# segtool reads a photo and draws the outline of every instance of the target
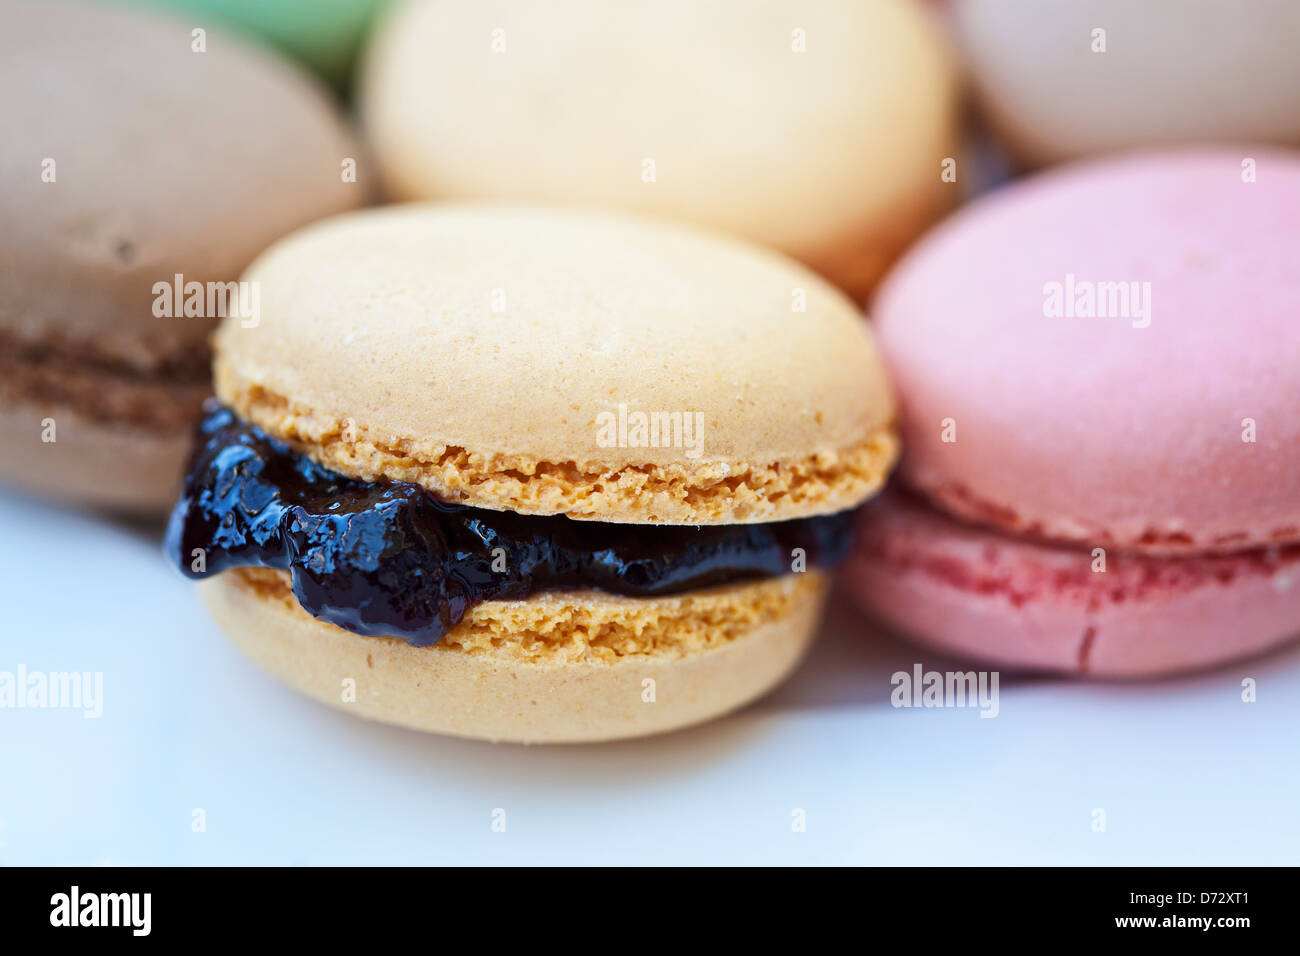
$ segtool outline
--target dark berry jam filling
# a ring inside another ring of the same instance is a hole
[[[519,599],[546,589],[593,588],[622,595],[653,596],[784,574],[792,569],[794,549],[803,549],[807,568],[839,564],[851,545],[852,512],[775,523],[705,527],[625,525],[573,520],[563,516],[530,516],[442,503],[417,484],[384,481],[371,483],[350,479],[317,464],[210,400],[198,429],[198,445],[168,527],[165,546],[169,558],[189,577],[199,578],[241,565],[289,570],[294,596],[311,615],[361,635],[399,637],[418,647],[435,643],[461,620],[469,607],[481,601]]]

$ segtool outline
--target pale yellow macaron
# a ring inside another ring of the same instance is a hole
[[[392,207],[338,217],[290,236],[259,258],[243,277],[261,288],[260,322],[224,321],[215,339],[218,406],[211,407],[167,539],[173,558],[202,586],[218,620],[248,655],[295,688],[360,715],[436,732],[514,741],[597,741],[673,729],[731,710],[771,687],[795,666],[814,631],[830,568],[846,554],[852,510],[880,488],[897,454],[892,394],[865,321],[843,294],[787,258],[747,244],[663,223],[565,209],[453,204]]]
[[[797,257],[855,295],[867,291],[902,247],[957,198],[957,185],[942,180],[943,160],[954,157],[957,91],[950,53],[923,6],[910,0],[764,0],[631,0],[603,5],[577,0],[532,4],[501,0],[406,0],[380,22],[363,63],[360,93],[361,113],[391,194],[397,198],[489,198],[581,204],[679,219],[748,237]]]

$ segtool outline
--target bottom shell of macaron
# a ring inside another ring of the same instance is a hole
[[[863,607],[899,632],[944,651],[1013,669],[1112,678],[1143,678],[1201,669],[1252,656],[1300,637],[1300,546],[1187,557],[1139,556],[1111,550],[1064,547],[1006,535],[951,518],[910,495],[892,489],[861,511],[856,552],[844,569],[844,584]]]
[[[180,428],[167,432],[89,420],[69,408],[26,404],[0,408],[0,441],[7,450],[0,462],[0,481],[41,497],[73,506],[93,508],[120,514],[157,517],[165,513],[176,492],[176,474],[191,444],[188,429]]]
[[[759,697],[794,670],[812,640],[826,592],[827,575],[815,571],[652,598],[629,597],[588,590],[538,592],[522,600],[480,602],[436,645],[421,647],[396,639],[360,636],[310,616],[292,595],[287,571],[243,567],[209,578],[199,586],[218,624],[241,651],[270,674],[311,697],[359,716],[419,730],[465,737],[524,743],[592,742],[656,734],[709,720]]]
[[[139,374],[23,349],[0,333],[0,439],[7,451],[0,461],[0,480],[54,501],[134,515],[164,515],[176,495],[177,475],[191,446],[191,423],[195,412],[210,390],[206,374],[173,373],[156,381]]]

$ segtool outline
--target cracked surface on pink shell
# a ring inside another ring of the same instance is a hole
[[[1092,549],[1056,546],[1013,537],[947,517],[910,495],[891,490],[863,508],[857,549],[844,578],[861,604],[904,633],[963,656],[1012,667],[1116,677],[1137,677],[1198,668],[1259,652],[1300,634],[1300,546],[1264,549],[1232,555],[1162,557],[1106,551],[1104,572],[1093,570],[1098,558]]]

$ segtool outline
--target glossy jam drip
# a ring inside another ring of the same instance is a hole
[[[573,520],[563,516],[529,516],[441,503],[419,485],[394,482],[359,482],[322,467],[211,400],[198,429],[198,445],[167,531],[165,550],[185,574],[198,578],[243,565],[289,570],[294,595],[309,614],[358,634],[398,637],[420,647],[437,642],[476,602],[522,598],[542,589],[593,588],[622,595],[651,596],[788,573],[794,548],[804,549],[808,568],[837,564],[849,552],[851,512],[769,524],[696,527],[625,525]],[[203,570],[196,570],[196,552],[201,550]]]

